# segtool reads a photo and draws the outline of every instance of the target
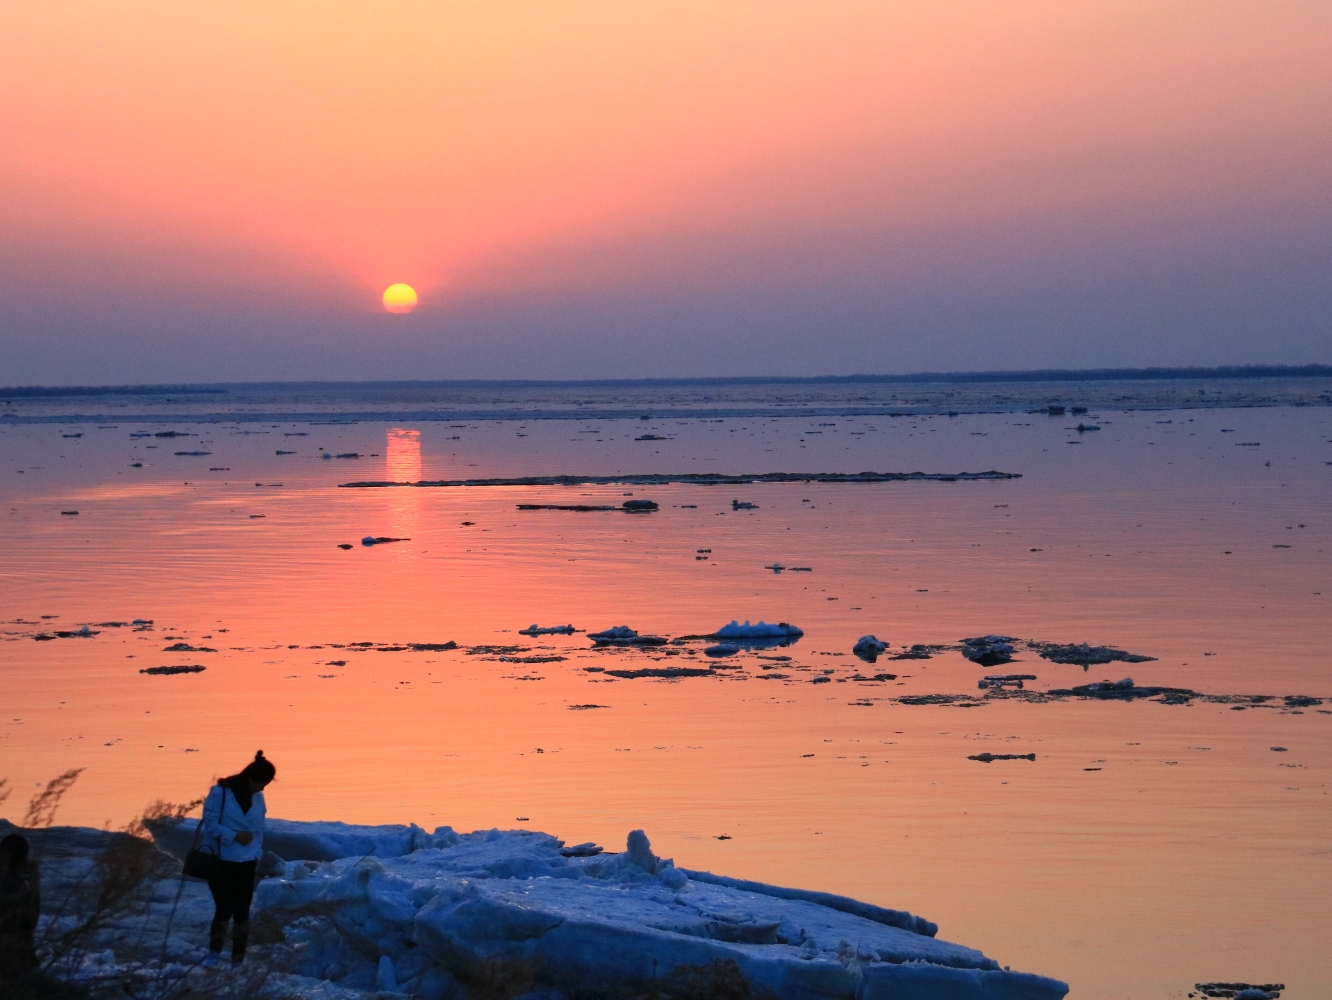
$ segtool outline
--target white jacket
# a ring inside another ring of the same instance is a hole
[[[214,785],[206,797],[203,808],[203,830],[198,845],[201,850],[220,854],[223,861],[242,862],[260,859],[263,853],[263,834],[266,811],[263,792],[254,793],[249,812],[243,812],[233,793],[219,785]],[[249,831],[254,837],[248,845],[235,842],[235,835],[243,831]]]

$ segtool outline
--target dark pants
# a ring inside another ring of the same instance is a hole
[[[239,961],[244,955],[248,941],[249,923],[249,912],[255,884],[256,861],[240,862],[221,861],[217,875],[207,881],[215,904],[215,914],[210,931],[210,951],[221,952],[228,922],[235,921],[232,939],[232,961]]]

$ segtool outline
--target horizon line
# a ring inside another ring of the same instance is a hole
[[[351,386],[522,386],[675,385],[800,384],[970,382],[1129,381],[1303,377],[1332,377],[1332,364],[1295,365],[1171,366],[1124,368],[998,370],[805,376],[726,376],[577,379],[451,379],[299,380],[159,383],[109,385],[35,385],[0,387],[0,395],[12,397],[99,395],[156,395],[170,393],[197,395],[225,394],[233,387],[302,386],[312,388]]]

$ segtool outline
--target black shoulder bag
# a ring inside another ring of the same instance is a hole
[[[202,815],[196,830],[194,842],[184,861],[183,870],[184,875],[208,881],[219,873],[222,860],[220,856],[221,843],[219,838],[216,852],[203,849],[198,847],[204,824]],[[225,807],[227,788],[223,786],[223,793],[219,816],[220,824]]]

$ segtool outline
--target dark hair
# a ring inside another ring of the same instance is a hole
[[[11,833],[0,840],[0,858],[5,859],[6,863],[5,867],[11,871],[21,868],[27,861],[29,854],[29,841],[21,835],[16,833]]]
[[[240,776],[253,781],[268,783],[275,779],[276,767],[264,756],[263,751],[259,749],[256,753],[254,760],[250,763],[240,772]]]
[[[262,750],[258,750],[253,761],[236,774],[218,780],[218,784],[231,791],[244,812],[248,813],[252,803],[253,794],[251,782],[269,783],[275,778],[276,768],[264,755]]]

